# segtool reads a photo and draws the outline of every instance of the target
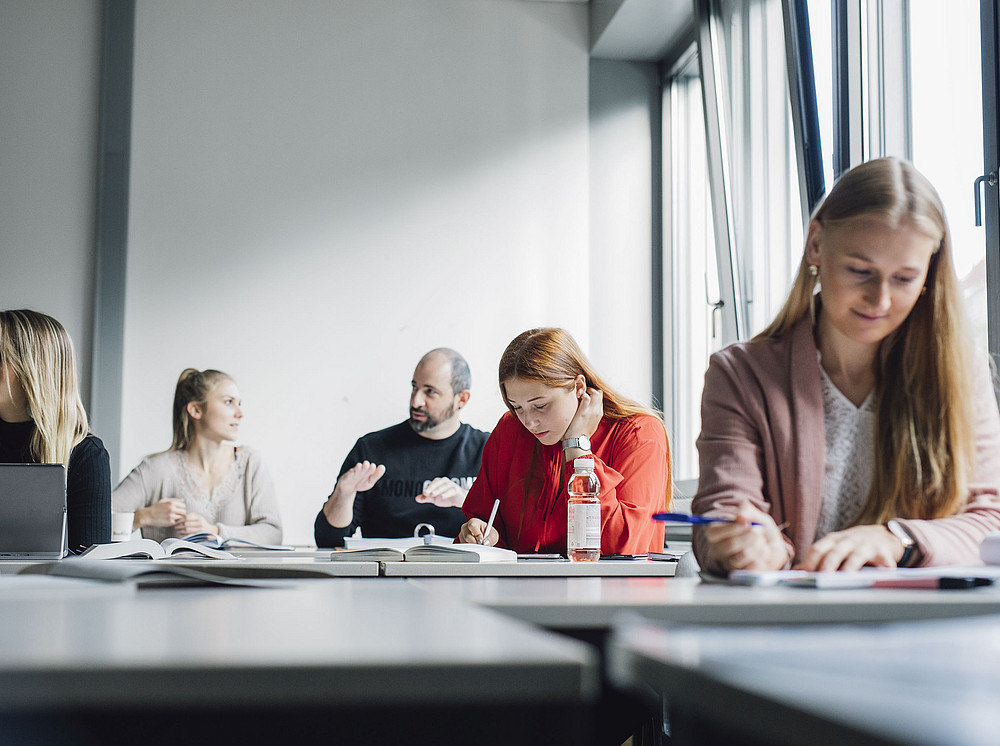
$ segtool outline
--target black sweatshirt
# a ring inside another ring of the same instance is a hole
[[[78,552],[92,544],[109,542],[111,537],[111,481],[109,456],[101,440],[93,435],[89,435],[71,451],[67,474],[67,508],[68,544],[71,552]],[[33,463],[29,445],[35,429],[34,421],[11,423],[0,420],[0,463]]]
[[[346,536],[351,536],[359,525],[365,537],[389,538],[412,536],[417,524],[426,523],[433,525],[438,536],[455,537],[465,520],[461,508],[442,508],[429,503],[417,503],[414,498],[423,491],[426,484],[437,477],[448,477],[467,490],[479,472],[484,444],[490,435],[463,423],[453,435],[440,440],[433,440],[419,435],[405,422],[368,434],[358,440],[342,465],[341,475],[363,460],[386,466],[386,472],[370,490],[357,493],[354,504],[353,520],[349,526],[341,528],[331,526],[321,509],[313,526],[317,547],[342,547]]]

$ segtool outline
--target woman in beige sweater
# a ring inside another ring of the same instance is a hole
[[[182,372],[176,387],[173,408],[173,441],[170,450],[144,458],[112,493],[113,511],[135,512],[134,527],[142,529],[143,536],[157,540],[205,532],[262,543],[280,543],[282,530],[273,482],[258,453],[237,443],[243,412],[238,388],[231,377],[221,371],[188,369]]]

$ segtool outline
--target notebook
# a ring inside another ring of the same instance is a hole
[[[0,464],[0,560],[59,559],[67,554],[66,485],[66,468],[60,464]]]

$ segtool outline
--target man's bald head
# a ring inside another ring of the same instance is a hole
[[[451,388],[453,394],[471,390],[471,373],[467,362],[463,356],[452,348],[434,348],[425,354],[418,363],[418,369],[425,365],[432,366],[447,366],[450,373]]]
[[[409,424],[413,430],[424,437],[435,439],[447,437],[456,432],[460,425],[459,412],[469,400],[471,380],[468,364],[460,354],[449,348],[437,348],[425,354],[417,364],[411,384],[410,411]]]

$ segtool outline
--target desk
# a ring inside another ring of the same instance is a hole
[[[661,621],[695,624],[779,624],[873,622],[960,617],[1000,613],[1000,588],[985,588],[968,591],[939,592],[894,589],[824,590],[789,588],[752,588],[702,584],[695,578],[597,577],[583,578],[413,578],[410,582],[440,597],[458,598],[552,629],[608,629],[624,611]]]
[[[972,619],[914,622],[862,627],[849,626],[762,628],[663,628],[647,624],[625,625],[614,633],[609,644],[609,672],[612,680],[623,686],[651,686],[668,697],[673,727],[672,743],[757,743],[819,746],[841,744],[953,744],[961,746],[996,745],[1000,731],[1000,615]]]
[[[283,581],[280,588],[184,588],[141,590],[126,597],[65,598],[57,592],[5,601],[0,584],[0,613],[5,631],[0,637],[0,733],[45,733],[55,741],[72,732],[72,743],[176,743],[179,733],[212,733],[227,740],[313,742],[325,735],[346,742],[466,743],[474,731],[477,743],[590,742],[587,711],[599,688],[596,654],[587,646],[457,601],[433,596],[398,580],[342,578],[324,581]]]
[[[515,562],[474,563],[464,562],[383,562],[381,574],[387,577],[411,578],[420,577],[521,577],[671,577],[676,573],[677,561],[621,560],[605,560],[597,562],[580,562],[541,560],[520,560]]]
[[[242,556],[238,560],[188,559],[161,561],[139,560],[120,560],[168,566],[174,564],[195,567],[217,574],[235,578],[280,578],[377,577],[379,573],[379,562],[332,562],[324,557],[276,555],[272,554],[265,556],[255,554]]]
[[[373,572],[370,566],[362,570],[357,567],[340,571],[311,566],[328,560],[330,554],[329,550],[318,550],[314,547],[303,547],[288,551],[279,551],[248,548],[240,548],[230,552],[240,559],[242,567],[262,569],[271,564],[287,568],[298,562],[302,563],[303,569],[320,572],[327,575],[344,576],[369,576],[378,574],[377,563]],[[0,561],[0,575],[15,575],[27,568],[48,564],[57,560],[16,560],[6,559]],[[71,556],[61,561],[72,560]],[[363,563],[349,563],[356,565]]]
[[[189,567],[232,578],[285,579],[343,577],[376,577],[380,574],[378,562],[332,562],[321,557],[305,556],[277,556],[271,555],[250,555],[234,560],[225,560],[187,557],[167,560],[129,559],[98,560],[130,567]],[[75,558],[69,558],[59,561],[42,561],[8,562],[9,566],[14,564],[20,572],[44,574],[46,568],[58,562],[63,565],[86,561]]]

